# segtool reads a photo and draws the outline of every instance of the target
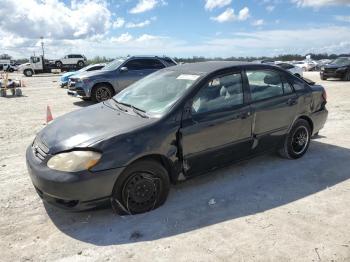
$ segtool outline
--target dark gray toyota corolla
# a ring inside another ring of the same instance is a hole
[[[171,184],[268,151],[279,151],[285,158],[296,159],[304,155],[310,143],[310,138],[324,126],[328,113],[326,109],[326,94],[323,87],[304,81],[279,68],[268,65],[231,62],[203,62],[205,63],[186,64],[161,70],[135,83],[109,100],[68,114],[56,119],[41,131],[27,150],[26,155],[28,169],[33,183],[39,195],[46,201],[64,208],[79,210],[91,208],[109,201],[120,214],[137,214],[157,208],[165,202]]]

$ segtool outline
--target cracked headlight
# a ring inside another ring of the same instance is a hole
[[[84,170],[88,170],[97,164],[101,157],[101,153],[96,152],[92,151],[73,151],[71,152],[62,153],[55,155],[48,160],[47,166],[51,169],[67,172],[76,172]]]

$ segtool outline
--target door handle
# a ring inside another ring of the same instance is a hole
[[[287,99],[289,100],[285,103],[291,106],[297,104],[297,99],[291,98],[292,99]]]
[[[248,118],[251,114],[251,112],[249,111],[247,112],[241,113],[239,116],[240,119],[244,119]]]

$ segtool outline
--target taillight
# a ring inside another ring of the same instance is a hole
[[[324,90],[322,96],[325,102],[327,102],[327,95],[326,90]]]

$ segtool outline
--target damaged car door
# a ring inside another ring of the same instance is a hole
[[[182,151],[185,172],[187,176],[203,173],[232,162],[232,160],[244,158],[249,154],[252,143],[252,138],[251,133],[252,123],[251,110],[249,105],[245,104],[243,83],[241,72],[232,72],[223,75],[215,76],[205,84],[193,98],[185,112],[182,122],[182,126],[180,130]]]

